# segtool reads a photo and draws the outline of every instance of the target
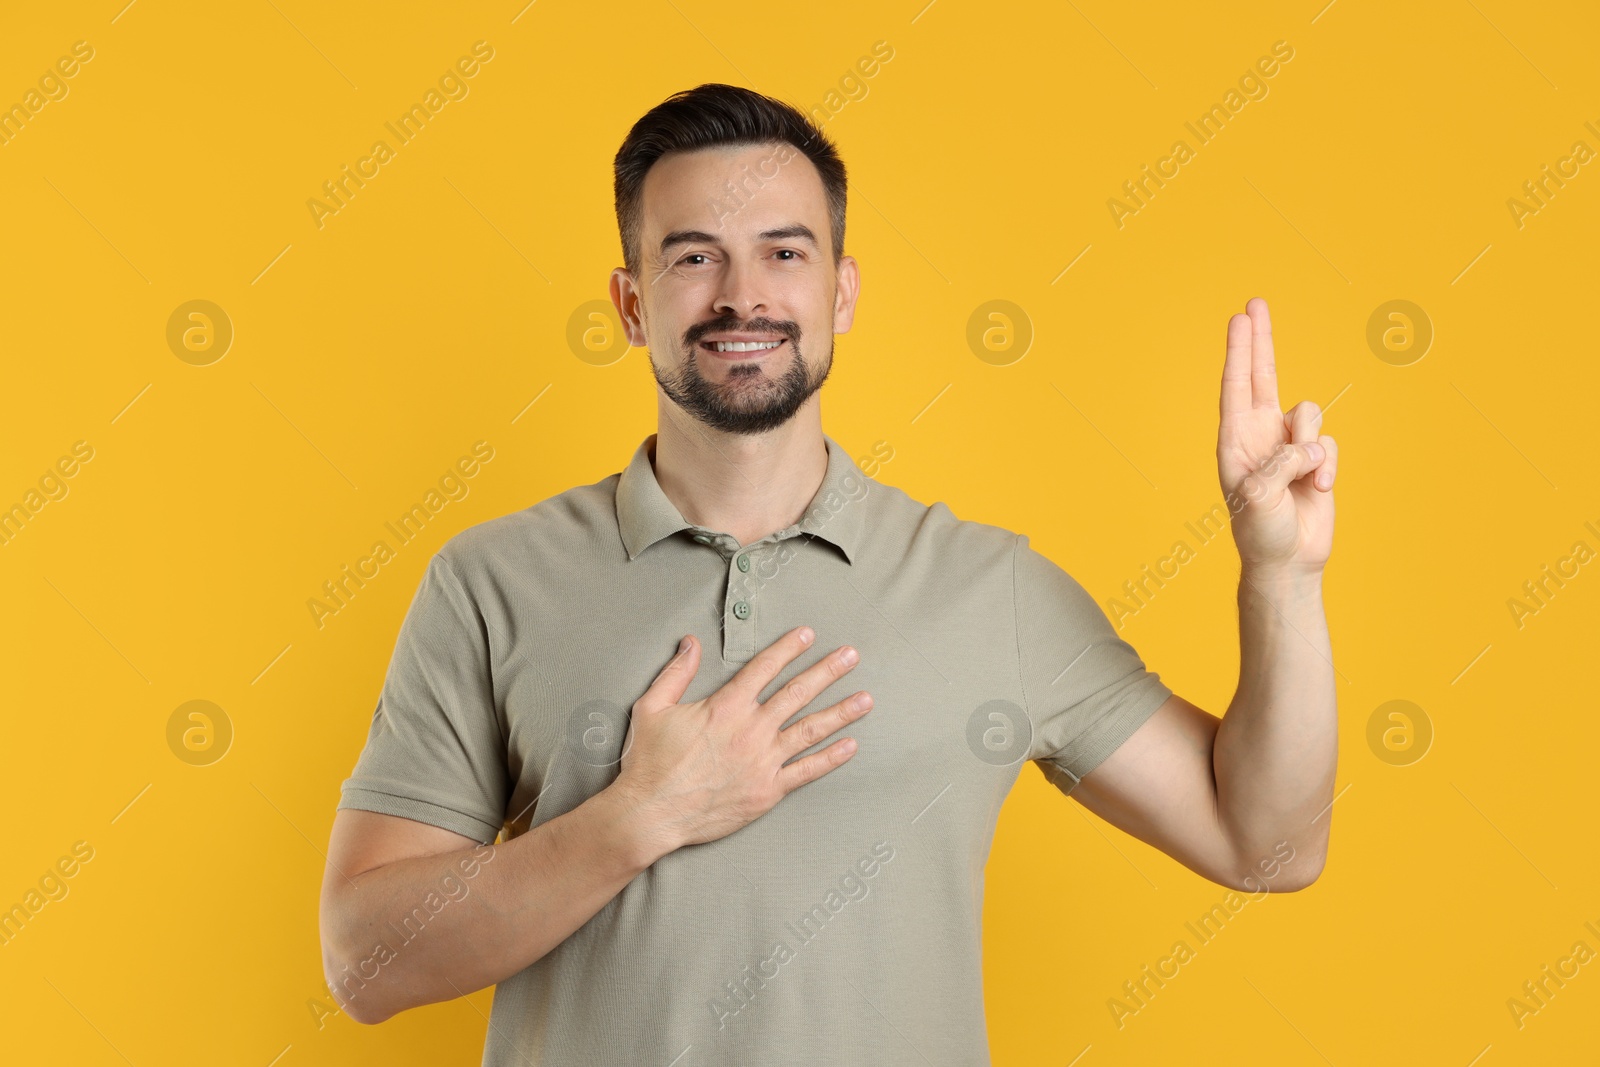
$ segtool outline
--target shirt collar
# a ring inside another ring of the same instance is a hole
[[[774,531],[781,537],[803,532],[823,539],[837,546],[853,565],[864,527],[864,502],[875,486],[835,440],[823,434],[829,457],[824,479],[798,523],[786,530]],[[641,442],[616,485],[616,509],[620,534],[630,561],[655,542],[680,530],[695,529],[662,491],[650,458],[657,436],[654,432]]]

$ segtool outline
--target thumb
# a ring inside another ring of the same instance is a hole
[[[692,635],[686,635],[680,642],[677,652],[653,681],[641,699],[641,703],[647,711],[659,710],[680,702],[698,667],[699,645]]]
[[[1291,483],[1318,467],[1326,456],[1322,444],[1315,442],[1295,443],[1285,442],[1276,449],[1266,462],[1246,477],[1241,484],[1242,493],[1248,500],[1255,501],[1282,491]]]

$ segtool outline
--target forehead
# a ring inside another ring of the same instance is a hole
[[[829,216],[826,194],[817,169],[801,151],[789,144],[720,146],[687,152],[671,152],[661,157],[647,173],[642,190],[642,234],[645,254],[655,251],[663,234],[679,230],[703,230],[730,240],[796,221],[809,224],[824,246],[829,238]]]

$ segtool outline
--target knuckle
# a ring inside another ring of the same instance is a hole
[[[808,717],[793,727],[797,731],[796,736],[800,744],[800,750],[809,747],[818,739],[817,725],[812,718]]]

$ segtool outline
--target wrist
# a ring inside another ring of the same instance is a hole
[[[1253,592],[1268,596],[1277,601],[1280,597],[1294,599],[1321,594],[1323,567],[1319,565],[1309,567],[1292,565],[1248,565],[1241,568],[1240,595]]]
[[[598,806],[608,832],[615,840],[617,849],[626,864],[641,872],[678,847],[671,839],[665,820],[658,817],[648,802],[619,778],[589,801]]]

